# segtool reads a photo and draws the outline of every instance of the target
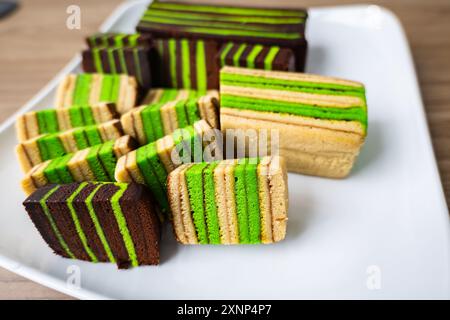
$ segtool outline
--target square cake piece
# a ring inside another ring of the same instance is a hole
[[[93,262],[107,262],[116,263],[119,268],[127,268],[142,265],[159,265],[160,224],[154,209],[151,195],[145,187],[140,184],[84,182],[58,185],[49,185],[38,189],[26,199],[23,203],[29,216],[45,241],[55,253],[66,258],[77,259]]]
[[[221,45],[228,42],[258,44],[291,48],[294,52],[296,61],[296,71],[304,71],[307,43],[305,36],[305,27],[308,15],[305,9],[298,9],[254,8],[250,7],[196,4],[165,1],[154,1],[148,7],[138,24],[137,31],[143,34],[148,34],[154,38],[185,38],[216,41]]]
[[[259,133],[263,130],[276,130],[278,141],[274,142],[270,141],[270,145],[279,149],[279,153],[286,158],[288,171],[327,177],[340,178],[348,175],[365,139],[367,131],[367,109],[364,86],[359,82],[308,74],[261,70],[232,67],[225,67],[221,69],[220,99],[221,103],[220,116],[221,128],[226,132],[232,129],[255,129]]]
[[[218,161],[210,163],[185,164],[177,168],[169,174],[167,185],[169,201],[172,213],[172,223],[177,240],[184,244],[250,244],[271,243],[283,240],[286,234],[288,202],[287,174],[283,159],[279,157],[264,157],[260,159],[256,158]]]

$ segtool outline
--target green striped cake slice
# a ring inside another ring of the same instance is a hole
[[[185,164],[177,168],[169,174],[167,185],[169,202],[173,219],[174,230],[177,240],[184,244],[250,244],[271,243],[283,240],[286,234],[287,210],[287,175],[283,157],[265,157],[260,159],[255,158],[223,161],[208,163]]]
[[[193,126],[189,126],[182,129],[177,129],[173,133],[139,148],[122,156],[118,161],[115,171],[115,179],[120,182],[136,182],[145,184],[149,187],[153,194],[162,211],[167,212],[169,208],[166,195],[166,191],[167,187],[166,182],[168,173],[169,173],[184,162],[202,161],[204,148],[217,148],[211,143],[207,142],[203,143],[202,138],[208,136],[215,134],[214,130],[204,119],[196,122]],[[219,155],[221,151],[217,151]]]
[[[218,90],[202,90],[186,89],[164,88],[153,88],[148,91],[143,100],[142,104],[146,105],[156,103],[165,103],[171,101],[200,98],[200,97],[205,95],[214,97],[218,99],[219,95]]]
[[[125,154],[135,149],[136,145],[134,140],[129,136],[123,136],[118,139],[101,144],[56,158],[41,163],[35,166],[27,173],[22,181],[22,188],[28,194],[34,192],[37,188],[42,187],[48,184],[54,184],[89,181],[114,181],[114,171],[118,159]]]
[[[364,86],[360,83],[352,81],[309,74],[294,73],[248,69],[227,66],[221,69],[221,90],[220,95],[221,107],[262,112],[280,113],[333,121],[348,121],[360,123],[364,132],[367,126],[367,110]]]
[[[25,141],[36,137],[43,134],[60,132],[74,128],[84,126],[98,124],[119,118],[119,116],[114,103],[98,103],[98,104],[78,106],[65,109],[48,109],[28,112],[18,116],[16,122],[16,131],[19,142]]]
[[[34,166],[44,161],[52,159],[90,147],[98,144],[117,139],[125,134],[124,133],[120,120],[116,119],[110,121],[95,125],[80,127],[57,133],[45,134],[39,136],[22,142],[16,146],[16,153],[18,157],[20,165],[25,173],[29,171]]]
[[[218,101],[215,97],[207,95],[196,98],[165,102],[154,103],[134,108],[122,116],[121,120],[125,133],[133,137],[142,145],[152,142],[166,135],[171,134],[174,130],[192,125],[200,119],[205,119],[213,128],[218,128],[219,124],[218,113]]]
[[[58,86],[56,95],[55,104],[55,108],[69,108],[73,106],[84,105],[90,105],[102,102],[110,102],[115,103],[118,112],[122,114],[134,107],[136,103],[138,92],[138,85],[134,77],[123,74],[110,74],[88,73],[83,73],[79,74],[72,74],[65,76]]]
[[[144,186],[137,184],[115,183],[82,182],[76,183],[50,185],[39,188],[26,199],[23,204],[31,219],[43,238],[55,253],[67,258],[78,259],[93,262],[109,262],[116,263],[120,269],[142,265],[153,265],[159,263],[159,249],[160,227],[150,195]]]

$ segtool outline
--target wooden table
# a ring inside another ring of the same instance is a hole
[[[121,1],[117,0],[38,0],[22,0],[20,10],[0,22],[0,121],[4,120],[18,109],[44,86],[83,46],[83,37],[96,31],[101,23]],[[450,0],[395,0],[371,2],[389,8],[401,19],[409,39],[418,73],[430,129],[447,200],[450,201],[450,26]],[[0,268],[0,299],[66,299],[70,297],[44,287]],[[356,3],[360,1],[314,0],[247,0],[246,3],[253,3],[263,6],[320,6]],[[81,7],[81,30],[66,29],[66,7],[75,3]],[[234,3],[230,0],[223,0],[224,3]]]

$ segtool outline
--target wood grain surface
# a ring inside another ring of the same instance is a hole
[[[0,122],[11,115],[41,89],[84,45],[84,37],[89,34],[98,30],[99,26],[121,1],[116,0],[20,0],[21,6],[19,10],[7,18],[0,20]],[[450,200],[450,15],[450,0],[396,0],[382,1],[372,0],[371,3],[381,5],[393,11],[400,19],[408,36],[417,70],[436,156],[448,204]],[[37,284],[0,268],[0,299],[69,299],[67,296]],[[359,1],[315,0],[245,0],[246,4],[258,6],[277,6],[296,7],[329,6],[355,3]],[[81,7],[81,30],[66,29],[66,8],[73,3]],[[242,1],[228,1],[224,0],[220,3],[242,3]],[[196,1],[205,3],[209,1]]]

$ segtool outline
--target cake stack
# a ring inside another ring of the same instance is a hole
[[[15,150],[25,175],[21,185],[29,197],[23,203],[31,219],[51,249],[60,256],[94,262],[113,262],[121,268],[159,264],[160,227],[164,222],[171,225],[176,239],[182,244],[249,245],[277,243],[286,237],[288,214],[288,171],[311,175],[340,178],[348,175],[364,142],[367,130],[367,108],[364,86],[359,82],[304,73],[307,47],[305,28],[308,16],[306,10],[250,8],[153,1],[144,13],[136,27],[137,33],[108,33],[89,36],[86,40],[88,47],[82,53],[83,73],[66,75],[56,90],[55,108],[32,111],[19,116],[16,124],[19,143]],[[251,153],[266,146],[266,152]],[[273,245],[266,250],[278,250]]]

